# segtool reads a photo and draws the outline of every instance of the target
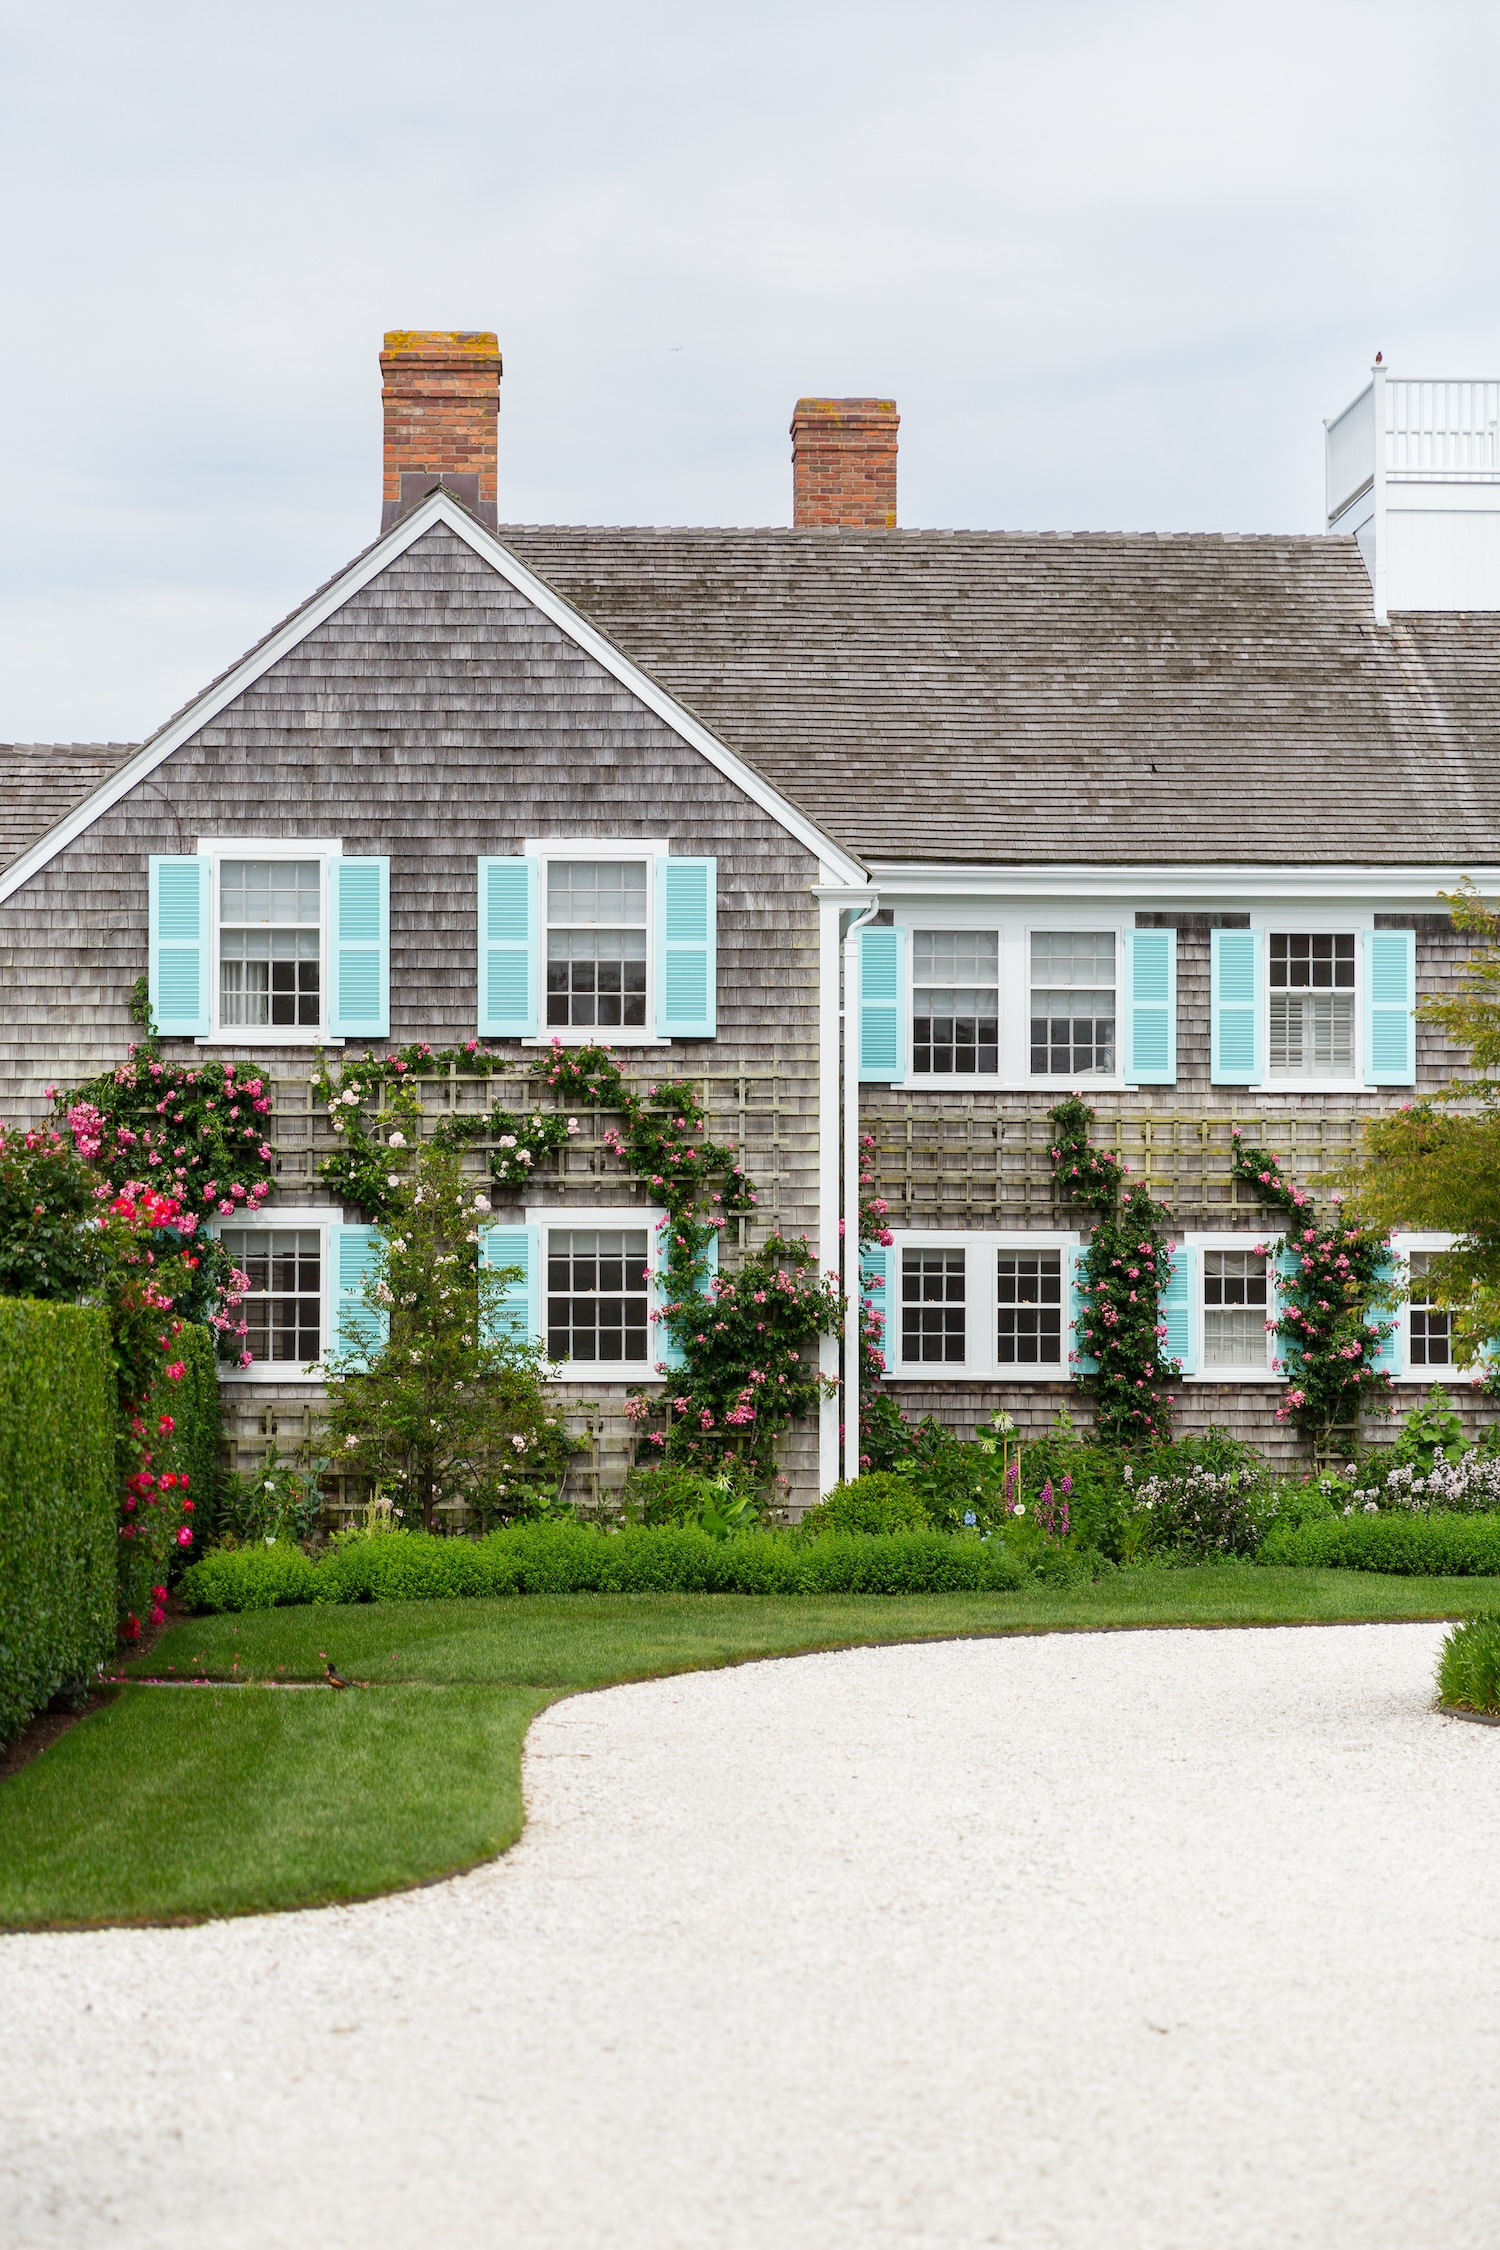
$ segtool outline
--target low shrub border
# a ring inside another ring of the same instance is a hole
[[[0,1298],[0,1744],[8,1740],[60,1689],[89,1680],[114,1649],[116,1608],[115,1411],[108,1315],[100,1309]]]
[[[209,1612],[256,1610],[301,1603],[340,1603],[567,1593],[728,1593],[795,1596],[846,1593],[877,1595],[1015,1591],[1030,1575],[995,1543],[919,1530],[878,1536],[833,1533],[812,1540],[781,1532],[718,1540],[694,1526],[628,1526],[615,1533],[564,1523],[513,1525],[473,1542],[405,1531],[351,1543],[313,1561],[290,1543],[211,1553],[185,1573],[181,1591],[186,1607]]]
[[[1439,1513],[1423,1515],[1389,1513],[1342,1515],[1305,1524],[1300,1529],[1273,1531],[1258,1551],[1257,1561],[1266,1565],[1361,1570],[1395,1575],[1486,1576],[1500,1573],[1500,1515]]]
[[[1437,1681],[1439,1703],[1445,1706],[1479,1715],[1500,1717],[1500,1615],[1474,1616],[1451,1629],[1446,1637],[1439,1661]]]

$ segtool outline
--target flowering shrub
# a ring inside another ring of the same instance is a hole
[[[1077,1095],[1048,1112],[1057,1134],[1050,1152],[1059,1194],[1097,1214],[1078,1291],[1082,1312],[1070,1361],[1094,1360],[1090,1381],[1099,1436],[1126,1444],[1156,1442],[1170,1435],[1173,1401],[1166,1385],[1180,1372],[1180,1362],[1166,1358],[1161,1348],[1166,1331],[1160,1315],[1160,1290],[1169,1273],[1168,1214],[1140,1181],[1126,1186],[1126,1168],[1115,1155],[1094,1149],[1088,1135],[1095,1112]]]
[[[1154,1473],[1137,1482],[1128,1466],[1124,1474],[1133,1485],[1132,1512],[1143,1527],[1142,1551],[1149,1554],[1169,1554],[1188,1562],[1253,1555],[1259,1543],[1264,1519],[1264,1492],[1249,1471],[1234,1469],[1217,1472],[1203,1464],[1191,1463],[1181,1470]]]
[[[739,1461],[763,1481],[773,1477],[776,1440],[792,1420],[815,1406],[824,1386],[805,1354],[821,1335],[840,1331],[842,1309],[837,1277],[820,1275],[806,1240],[772,1237],[733,1274],[714,1273],[709,1248],[731,1222],[754,1211],[758,1198],[733,1149],[711,1140],[701,1099],[690,1083],[669,1081],[635,1094],[606,1049],[554,1043],[531,1069],[558,1109],[517,1116],[502,1110],[435,1121],[424,1145],[451,1152],[481,1137],[493,1139],[490,1176],[500,1186],[525,1185],[541,1157],[578,1135],[578,1112],[588,1107],[621,1118],[604,1133],[605,1149],[637,1175],[668,1214],[660,1226],[660,1300],[652,1315],[659,1331],[657,1373],[672,1377],[661,1397],[639,1394],[627,1404],[643,1460],[671,1460],[706,1474]],[[426,1130],[419,1093],[420,1077],[456,1068],[487,1077],[515,1063],[472,1042],[437,1054],[425,1044],[348,1063],[337,1076],[325,1062],[315,1082],[341,1146],[320,1167],[329,1186],[388,1226],[407,1194],[407,1174]],[[369,1113],[382,1088],[387,1102],[378,1121]],[[680,1367],[667,1364],[667,1343]]]
[[[1292,1379],[1275,1415],[1324,1438],[1334,1426],[1352,1421],[1363,1407],[1389,1411],[1391,1377],[1376,1364],[1380,1346],[1393,1332],[1395,1321],[1369,1320],[1370,1309],[1392,1302],[1392,1258],[1387,1235],[1361,1223],[1335,1200],[1332,1218],[1320,1219],[1313,1198],[1287,1181],[1275,1156],[1243,1141],[1236,1128],[1232,1162],[1235,1177],[1253,1188],[1261,1200],[1288,1213],[1290,1221],[1278,1263],[1279,1317],[1271,1323],[1284,1356],[1277,1363]]]
[[[401,1196],[389,1213],[364,1290],[369,1329],[387,1328],[384,1345],[346,1334],[329,1354],[330,1414],[321,1441],[331,1459],[361,1479],[408,1525],[432,1530],[438,1505],[456,1501],[486,1518],[529,1514],[556,1494],[573,1444],[543,1386],[540,1349],[511,1340],[495,1317],[513,1273],[478,1268],[478,1229],[490,1206],[462,1171],[456,1152],[426,1144],[418,1147]]]

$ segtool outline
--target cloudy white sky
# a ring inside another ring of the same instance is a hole
[[[379,338],[388,326],[495,327],[506,358],[500,443],[502,520],[776,524],[789,519],[788,413],[799,392],[895,394],[901,407],[901,521],[912,526],[1321,529],[1321,422],[1359,389],[1377,347],[1399,372],[1500,375],[1499,10],[1492,0],[1259,0],[1253,9],[1209,0],[757,1],[758,5],[412,0],[0,2],[4,477],[0,477],[0,738],[134,739],[146,734],[370,537],[379,520]]]

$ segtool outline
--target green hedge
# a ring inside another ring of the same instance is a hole
[[[564,1524],[514,1526],[475,1541],[401,1532],[346,1545],[313,1562],[291,1543],[211,1553],[185,1573],[180,1592],[189,1607],[207,1611],[249,1610],[306,1602],[335,1603],[523,1594],[672,1592],[799,1596],[847,1593],[890,1595],[951,1591],[1010,1591],[1028,1574],[993,1543],[920,1532],[886,1536],[832,1535],[810,1540],[791,1534],[755,1534],[719,1541],[691,1526],[628,1526],[616,1532]]]
[[[1500,1573],[1500,1515],[1433,1512],[1429,1515],[1386,1512],[1326,1518],[1293,1531],[1274,1531],[1261,1548],[1256,1560],[1265,1564],[1305,1567],[1355,1569],[1401,1575],[1491,1575]]]
[[[108,1315],[100,1309],[0,1298],[0,1741],[9,1740],[60,1688],[89,1678],[113,1650],[116,1609],[116,1548],[114,1392]]]

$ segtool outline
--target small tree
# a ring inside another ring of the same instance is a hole
[[[325,1441],[340,1466],[360,1472],[403,1519],[433,1530],[439,1503],[459,1501],[484,1517],[527,1515],[557,1491],[574,1443],[566,1434],[560,1405],[546,1393],[544,1353],[509,1334],[500,1308],[516,1269],[480,1269],[477,1243],[491,1207],[454,1152],[425,1144],[415,1150],[365,1284],[366,1337],[343,1334],[330,1358],[330,1412]],[[378,1326],[388,1327],[386,1341],[371,1353]]]

